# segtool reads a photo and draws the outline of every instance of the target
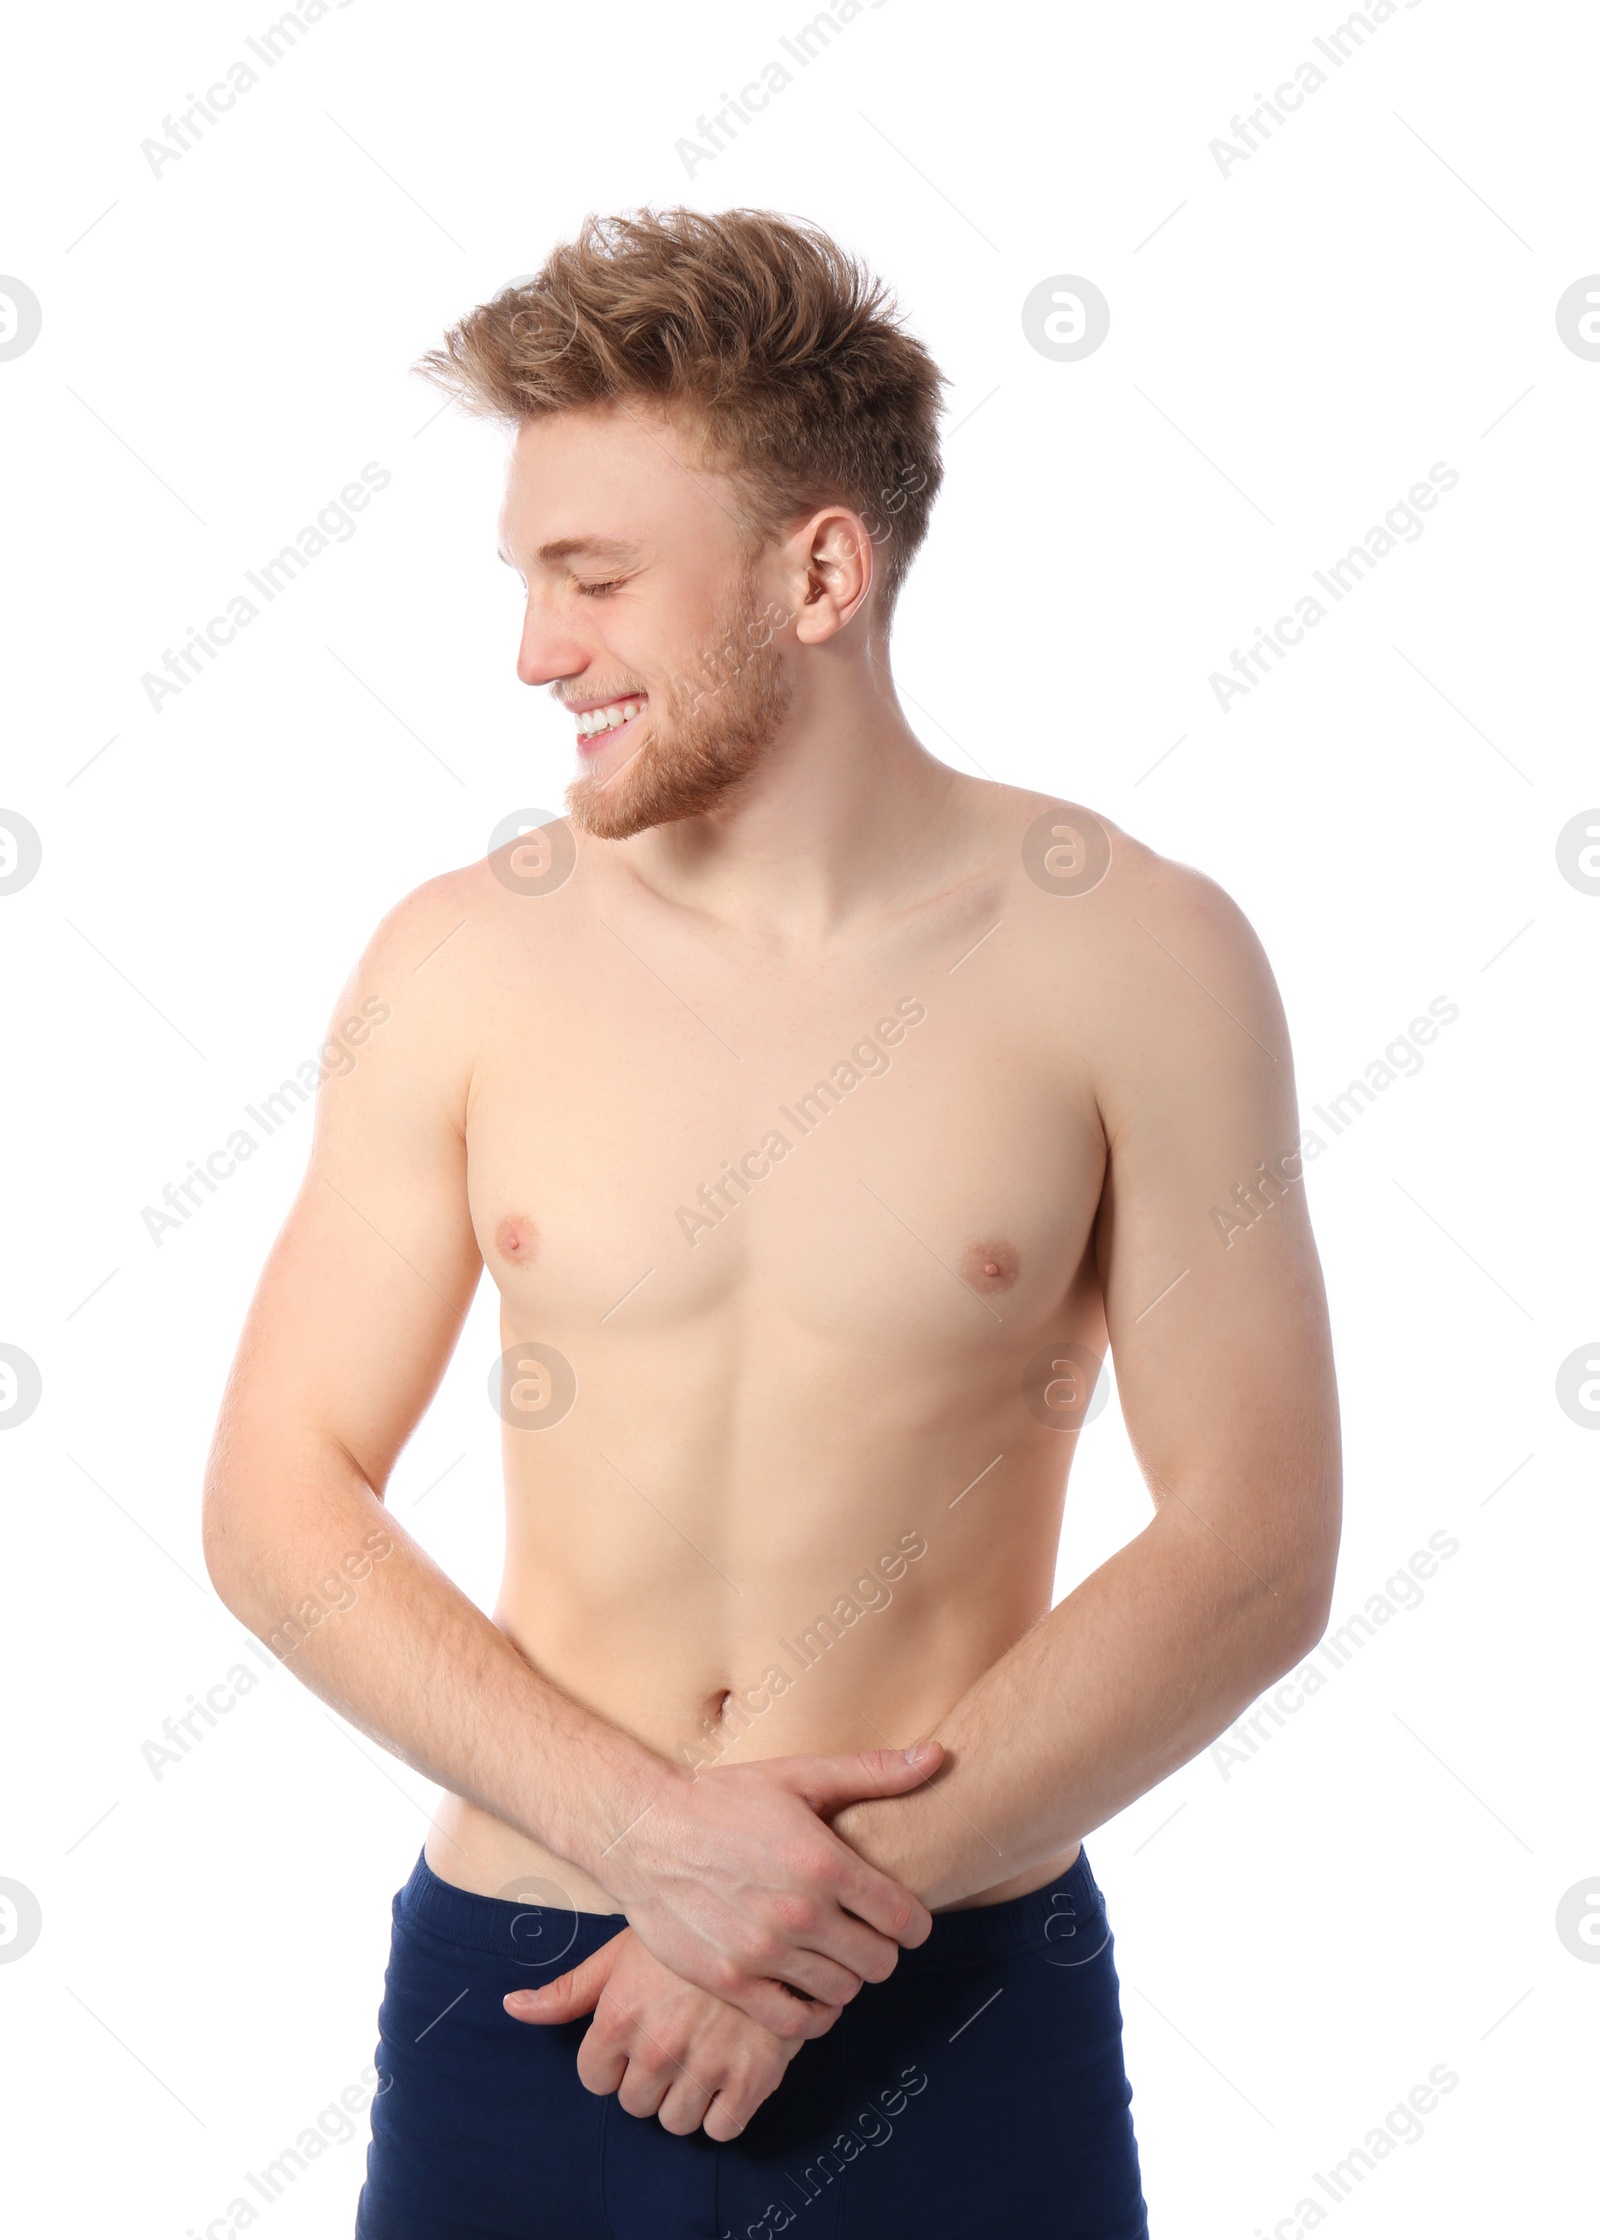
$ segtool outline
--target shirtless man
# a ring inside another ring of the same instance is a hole
[[[1198,1752],[1320,1636],[1338,1536],[1338,1423],[1324,1298],[1303,1197],[1289,1039],[1265,957],[1226,895],[1079,806],[955,773],[913,736],[888,668],[889,614],[937,490],[940,374],[871,281],[822,235],[763,214],[671,212],[598,224],[454,330],[429,370],[516,428],[499,538],[527,593],[517,672],[576,714],[580,765],[567,816],[413,892],[381,924],[334,1011],[358,1059],[323,1088],[308,1176],[261,1278],[224,1403],[206,1485],[206,1560],[224,1601],[324,1698],[446,1792],[395,1914],[361,2236],[505,2236],[1013,2235],[1136,2240],[1145,2230],[1108,1924],[1080,1840]],[[484,1266],[500,1291],[507,1544],[493,1620],[456,1589],[382,1506],[393,1465],[441,1379]],[[1154,1515],[1137,1537],[1051,1608],[1066,1475],[1108,1345]],[[994,679],[998,722],[1049,728],[1065,775],[1073,749],[1047,649],[995,638],[1005,579],[975,561],[972,645]]]

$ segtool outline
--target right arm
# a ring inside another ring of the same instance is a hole
[[[339,1000],[306,1178],[258,1283],[227,1387],[207,1469],[203,1523],[207,1570],[227,1607],[345,1717],[430,1779],[576,1863],[619,1897],[637,1934],[665,1965],[780,2035],[820,2035],[836,2009],[811,2010],[793,1991],[836,2004],[892,1970],[899,1946],[921,1943],[932,1921],[915,1895],[861,1861],[818,1815],[855,1796],[909,1787],[933,1769],[896,1764],[899,1753],[757,1762],[689,1776],[548,1682],[387,1512],[382,1497],[395,1461],[441,1380],[482,1270],[466,1190],[466,1116],[472,1077],[466,975],[481,866],[421,888],[386,919]],[[324,1584],[343,1606],[324,1617]]]

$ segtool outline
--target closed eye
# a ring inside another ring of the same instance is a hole
[[[614,590],[622,579],[614,579],[605,582],[589,583],[574,578],[578,592],[585,596],[598,596]]]

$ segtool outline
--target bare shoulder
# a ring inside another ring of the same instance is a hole
[[[419,1097],[424,1107],[460,1124],[477,1064],[516,901],[486,858],[431,876],[395,901],[372,930],[340,990],[330,1031],[335,1041],[349,1042],[365,1021],[375,1030],[335,1101],[355,1108]]]
[[[426,961],[461,928],[482,912],[489,899],[486,889],[487,863],[475,863],[448,870],[430,877],[395,901],[382,915],[368,939],[355,969],[358,975],[417,976]]]
[[[1287,1034],[1279,995],[1263,945],[1238,902],[1203,869],[1163,854],[1090,805],[1023,789],[996,788],[995,827],[1014,851],[1008,884],[1022,925],[1029,965],[1059,994],[1065,1020],[1096,1058],[1100,1076],[1134,1080],[1220,1067],[1287,1064]]]
[[[488,981],[507,941],[523,936],[554,913],[530,909],[530,899],[553,894],[570,870],[543,834],[516,839],[481,859],[433,875],[397,900],[376,924],[353,971],[352,981],[384,980],[386,991],[403,991],[415,1008],[458,1006]],[[551,832],[566,836],[566,826],[552,827]]]
[[[1265,965],[1263,949],[1242,910],[1219,883],[1194,865],[1167,857],[1087,803],[1020,788],[989,783],[982,786],[983,809],[993,835],[994,857],[1025,904],[1040,896],[1037,921],[1100,944],[1124,942],[1137,955],[1139,929],[1220,956],[1233,955],[1241,965]]]
[[[1106,913],[1119,930],[1129,933],[1143,931],[1150,939],[1172,944],[1183,961],[1211,963],[1246,974],[1270,974],[1262,944],[1240,905],[1213,877],[1193,864],[1166,856],[1105,818],[1099,818],[1108,840],[1109,863],[1104,884]]]

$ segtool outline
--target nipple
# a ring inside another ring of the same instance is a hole
[[[973,1289],[983,1294],[997,1293],[1008,1290],[1016,1283],[1020,1267],[1020,1257],[1015,1247],[1003,1238],[979,1239],[969,1246],[963,1256],[961,1271],[964,1281]]]
[[[525,1214],[513,1214],[506,1217],[498,1225],[495,1240],[498,1251],[506,1259],[515,1262],[530,1261],[536,1252],[538,1238],[537,1228],[531,1218]]]

